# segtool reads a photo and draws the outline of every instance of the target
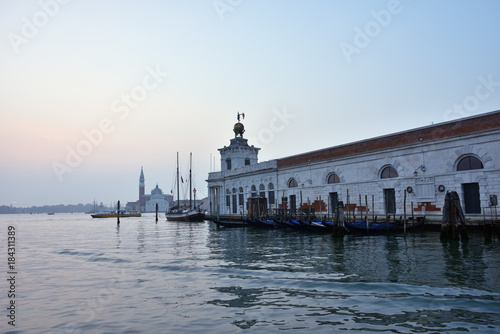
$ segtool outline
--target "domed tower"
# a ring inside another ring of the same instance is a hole
[[[246,166],[256,165],[258,162],[258,152],[260,149],[253,146],[248,146],[247,139],[243,138],[243,134],[245,131],[244,125],[239,121],[241,116],[244,120],[245,115],[242,113],[238,113],[237,118],[238,122],[234,125],[233,130],[235,137],[230,140],[230,145],[226,147],[219,149],[221,156],[221,171],[226,171]]]

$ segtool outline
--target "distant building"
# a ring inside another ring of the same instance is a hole
[[[265,214],[270,209],[286,209],[290,214],[309,208],[323,215],[333,215],[338,201],[343,201],[345,208],[360,214],[385,216],[386,214],[400,216],[405,214],[425,215],[435,221],[440,221],[446,191],[455,191],[459,194],[467,219],[480,220],[490,215],[500,192],[500,110],[489,113],[419,128],[259,163],[257,157],[259,149],[249,145],[243,137],[244,127],[238,120],[233,129],[235,136],[227,147],[219,149],[221,156],[221,171],[208,174],[209,214],[246,215],[255,208],[252,203],[259,203],[259,214]],[[306,139],[307,133],[303,132],[296,135]]]
[[[128,202],[126,205],[127,210],[131,211],[146,212],[155,212],[157,203],[159,212],[165,212],[169,210],[173,203],[173,196],[168,194],[163,194],[162,190],[158,187],[158,183],[156,186],[151,192],[151,194],[145,194],[145,180],[144,176],[143,167],[141,167],[141,171],[139,181],[139,199],[134,202]]]

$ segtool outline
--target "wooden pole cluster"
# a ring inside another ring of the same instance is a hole
[[[344,222],[345,218],[344,213],[344,205],[342,201],[337,202],[337,207],[335,213],[335,218],[333,224],[333,236],[336,237],[343,237],[344,235]]]
[[[443,216],[442,220],[441,229],[440,239],[445,240],[458,240],[461,238],[462,242],[468,240],[468,236],[467,232],[465,228],[465,217],[460,204],[460,200],[458,194],[454,191],[447,193],[445,197],[445,204],[443,208]]]

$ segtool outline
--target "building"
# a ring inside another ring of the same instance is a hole
[[[258,158],[259,149],[249,145],[243,137],[244,127],[238,120],[233,129],[235,136],[227,147],[219,149],[221,156],[221,171],[208,174],[209,210],[210,214],[247,215],[253,210],[255,201],[259,202],[259,210],[285,209],[292,214],[302,209],[310,209],[322,215],[332,215],[338,201],[343,201],[345,208],[358,213],[381,216],[390,215],[401,216],[406,214],[424,215],[431,220],[440,221],[446,192],[455,191],[459,194],[467,219],[480,220],[496,212],[496,197],[500,192],[500,110],[488,113],[387,135],[259,163]]]
[[[139,199],[134,202],[128,202],[126,205],[126,209],[130,211],[147,212],[156,212],[156,204],[158,204],[158,208],[159,212],[165,212],[169,210],[173,203],[173,196],[169,194],[163,194],[162,190],[158,187],[157,183],[156,186],[151,192],[151,194],[145,194],[145,180],[144,175],[143,168],[141,165],[141,171],[139,181]]]

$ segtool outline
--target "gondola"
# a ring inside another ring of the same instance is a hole
[[[241,221],[234,221],[220,220],[213,218],[211,218],[211,221],[215,223],[217,226],[228,227],[244,227],[248,226],[247,222]]]
[[[404,232],[404,222],[401,220],[395,220],[397,221],[391,222],[387,225],[385,221],[377,222],[369,222],[367,227],[367,221],[349,222],[345,222],[344,226],[347,231],[351,233],[372,234],[397,233]],[[408,219],[406,226],[406,231],[411,231],[417,229],[421,227],[425,224],[425,217],[416,217],[416,219]]]

